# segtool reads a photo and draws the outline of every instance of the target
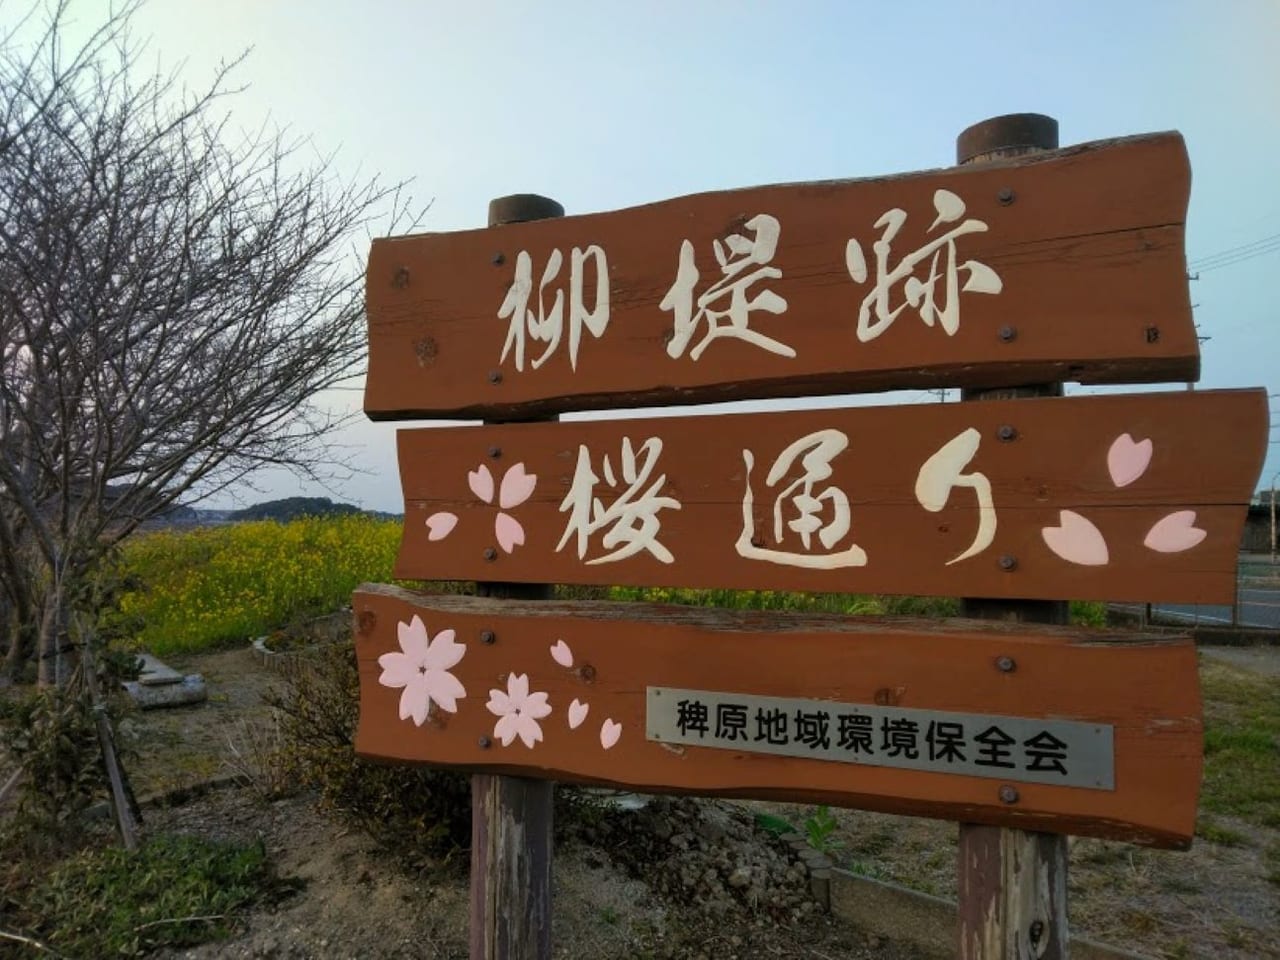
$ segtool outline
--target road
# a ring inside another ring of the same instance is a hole
[[[1242,587],[1239,592],[1239,618],[1236,624],[1243,627],[1280,629],[1280,588],[1268,587]],[[1151,605],[1154,618],[1175,620],[1181,622],[1198,622],[1227,625],[1232,625],[1232,612],[1229,606],[1205,606],[1170,604]]]

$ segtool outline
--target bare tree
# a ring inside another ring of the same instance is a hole
[[[38,655],[41,683],[59,682],[74,657],[73,624],[89,602],[88,584],[114,545],[163,510],[237,484],[263,466],[288,467],[308,475],[326,475],[337,463],[326,437],[334,418],[314,403],[316,392],[351,376],[364,357],[363,280],[353,242],[374,216],[394,221],[403,211],[398,187],[340,180],[327,160],[304,162],[308,145],[278,133],[239,134],[225,112],[231,63],[198,95],[182,90],[172,75],[141,72],[140,50],[128,33],[133,4],[115,13],[89,40],[70,53],[64,49],[65,2],[32,14],[46,19],[39,40],[19,45],[12,31],[0,41],[0,582],[0,630],[14,671]]]

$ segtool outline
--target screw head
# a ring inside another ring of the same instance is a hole
[[[998,794],[1001,802],[1007,804],[1012,804],[1017,803],[1020,798],[1020,794],[1016,788],[1009,784],[1005,784],[1000,786]]]
[[[1017,335],[1016,328],[1010,325],[1002,325],[998,331],[998,336],[1001,341],[1007,343],[1014,341]]]
[[[1000,671],[1007,673],[1016,671],[1016,661],[1011,657],[1006,655],[1002,655],[996,658],[995,664]]]
[[[497,459],[501,457],[502,452],[501,448],[495,445],[488,448],[488,454],[490,458]]]
[[[1157,343],[1160,338],[1160,331],[1158,327],[1154,326],[1149,326],[1145,328],[1144,334],[1146,343],[1151,344]]]
[[[478,738],[478,746],[482,749],[487,749],[491,746],[492,740],[487,736],[483,735]]]
[[[496,550],[492,547],[486,547],[483,553],[483,557],[486,562],[492,562],[496,560],[497,554]]]
[[[1006,206],[1012,204],[1016,198],[1015,192],[1010,187],[1003,187],[998,192],[997,197],[999,204]]]
[[[495,633],[491,630],[483,630],[480,634],[480,639],[482,643],[489,645],[493,644],[496,639]]]
[[[596,669],[590,664],[584,664],[580,669],[579,673],[582,679],[589,682],[594,680],[596,676]]]
[[[999,557],[999,567],[1006,572],[1014,570],[1017,566],[1017,561],[1015,557],[1011,555],[1003,555]]]
[[[402,289],[408,286],[410,275],[408,268],[404,266],[400,266],[396,271],[393,278],[393,286],[398,289]]]
[[[1011,425],[1005,424],[998,427],[997,433],[998,439],[1003,442],[1010,442],[1017,438],[1018,432],[1016,428]]]
[[[502,266],[505,262],[505,255],[501,252],[496,252],[493,256],[491,261],[494,266]]]
[[[502,382],[503,376],[500,370],[495,369],[489,371],[487,375],[488,382],[495,385]]]

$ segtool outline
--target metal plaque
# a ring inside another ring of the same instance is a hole
[[[1113,726],[1104,724],[1048,719],[941,711],[647,686],[646,727],[648,739],[662,743],[942,773],[1114,791]]]

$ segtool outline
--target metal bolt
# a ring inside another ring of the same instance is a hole
[[[488,449],[488,455],[495,460],[501,457],[502,451],[500,447],[496,446],[490,446]]]
[[[1011,555],[1001,555],[998,562],[1001,569],[1007,572],[1014,570],[1017,566],[1017,559]]]
[[[377,619],[375,614],[370,610],[362,610],[357,617],[358,632],[362,635],[366,635],[371,632],[376,625]]]
[[[1001,341],[1007,343],[1011,342],[1016,339],[1017,333],[1016,328],[1010,325],[1002,325],[998,331],[998,336]]]
[[[1016,661],[1012,658],[1006,655],[1002,655],[996,658],[995,664],[1000,671],[1008,673],[1016,671]]]
[[[491,739],[487,736],[482,735],[478,739],[478,744],[481,749],[488,749],[491,745]]]
[[[582,679],[589,682],[593,681],[596,676],[596,669],[590,664],[584,664],[580,669],[579,673]]]
[[[491,261],[494,266],[502,266],[505,262],[505,255],[501,252],[499,252],[494,254]]]
[[[1020,798],[1020,794],[1016,788],[1008,784],[1000,785],[999,792],[999,798],[1002,803],[1009,804],[1017,803]]]
[[[486,547],[483,553],[484,560],[487,562],[493,562],[497,558],[497,553],[495,549],[491,547]]]
[[[393,278],[393,286],[399,289],[402,289],[408,286],[410,274],[407,267],[401,266],[396,271]]]
[[[494,643],[496,639],[496,636],[494,632],[490,630],[483,630],[480,634],[480,639],[482,643],[490,645]]]
[[[1151,344],[1157,343],[1160,338],[1160,331],[1158,327],[1154,326],[1149,326],[1144,329],[1146,343]]]
[[[997,196],[998,202],[1002,205],[1006,206],[1013,203],[1016,196],[1013,190],[1008,187],[1004,187],[999,190]]]
[[[1011,425],[1006,424],[1000,426],[997,431],[998,439],[1003,442],[1010,442],[1017,438],[1018,432],[1016,428]]]
[[[495,369],[488,372],[487,378],[490,383],[495,385],[501,383],[503,378],[501,371]]]

